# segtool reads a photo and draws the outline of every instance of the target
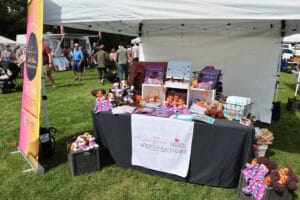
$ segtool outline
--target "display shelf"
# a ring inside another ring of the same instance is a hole
[[[154,94],[155,95],[157,99],[150,99],[150,101],[148,103],[162,104],[164,102],[165,96],[164,90],[164,86],[159,84],[144,84],[146,83],[142,84],[142,99],[144,100],[152,94]]]
[[[193,101],[197,99],[198,99],[205,102],[210,103],[215,99],[216,94],[216,90],[208,90],[197,88],[189,88],[189,105],[192,105]]]

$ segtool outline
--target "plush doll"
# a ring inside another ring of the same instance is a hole
[[[167,107],[171,107],[172,105],[172,104],[174,97],[171,95],[169,95],[166,100],[164,106]]]
[[[91,95],[97,98],[102,98],[103,97],[104,98],[105,93],[106,95],[106,90],[104,89],[95,89],[91,91]]]
[[[198,80],[196,79],[194,79],[191,83],[190,87],[193,88],[197,88],[198,86]]]
[[[187,107],[184,99],[183,98],[179,98],[177,108],[177,112],[183,114],[188,114],[189,112],[188,107]]]
[[[112,105],[110,101],[109,100],[105,98],[106,91],[104,89],[100,89],[98,90],[96,89],[91,91],[91,94],[96,97],[96,100],[95,100],[93,112],[96,113],[103,111],[107,111],[112,109]]]
[[[269,172],[265,177],[263,181],[263,185],[264,184],[268,187],[272,187],[275,191],[280,192],[284,191],[283,190],[286,186],[289,190],[294,191],[297,189],[298,177],[295,175],[290,166],[287,166],[279,170],[277,169],[278,165],[275,161],[271,161],[264,157],[258,157],[260,158],[256,158],[251,161],[251,164],[246,164],[246,167],[253,166],[257,164],[266,166],[268,168]]]

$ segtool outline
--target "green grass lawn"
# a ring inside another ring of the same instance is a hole
[[[70,71],[52,73],[57,83],[57,88],[53,89],[50,83],[46,78],[47,100],[50,125],[55,127],[58,131],[56,135],[56,154],[49,159],[40,161],[45,165],[46,173],[39,176],[32,172],[22,173],[30,167],[20,154],[9,154],[16,150],[16,144],[19,138],[19,126],[21,102],[21,92],[15,92],[7,94],[0,94],[0,176],[1,180],[0,187],[0,199],[35,199],[60,199],[107,199],[111,200],[128,199],[193,199],[205,200],[236,199],[237,188],[228,189],[198,185],[146,174],[136,170],[126,169],[113,165],[102,168],[100,172],[79,176],[74,178],[68,170],[66,142],[72,136],[88,132],[92,133],[92,124],[91,109],[93,108],[94,98],[89,92],[93,89],[98,89],[102,87],[98,83],[97,70],[91,69],[85,73],[81,82],[75,82]],[[279,91],[279,100],[281,100],[281,119],[265,126],[273,132],[275,139],[267,154],[271,160],[276,160],[281,168],[288,163],[300,178],[300,112],[287,112],[285,108],[288,97],[292,97],[295,89],[295,81],[293,75],[281,72],[281,85]],[[41,107],[41,126],[45,126],[43,107]],[[300,196],[300,188],[296,194]],[[111,85],[106,84],[106,89]]]

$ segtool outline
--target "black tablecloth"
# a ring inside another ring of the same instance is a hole
[[[207,124],[199,122],[195,122],[189,171],[188,176],[184,178],[174,175],[131,165],[131,114],[126,114],[114,115],[110,112],[102,112],[97,114],[93,113],[94,135],[102,147],[107,149],[115,162],[122,167],[129,167],[138,169],[145,172],[158,175],[199,184],[223,187],[237,187],[240,171],[246,162],[253,158],[253,150],[252,146],[254,138],[254,128],[242,126],[236,121],[231,122],[226,120],[216,120],[214,125]]]

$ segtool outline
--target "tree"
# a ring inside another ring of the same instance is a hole
[[[15,40],[16,38],[16,34],[25,33],[26,33],[27,13],[27,0],[0,0],[0,6],[1,4],[0,11],[0,25],[1,23],[0,30],[0,34],[11,39]]]

